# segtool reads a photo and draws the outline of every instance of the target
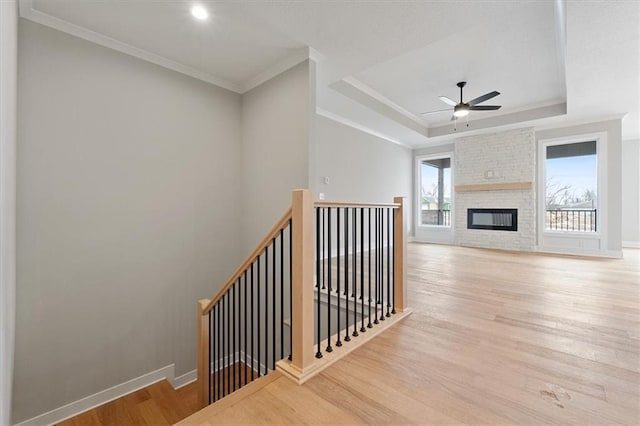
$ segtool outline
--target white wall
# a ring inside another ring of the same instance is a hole
[[[599,216],[605,218],[601,223],[601,233],[595,240],[589,236],[568,237],[539,235],[539,245],[541,250],[546,251],[601,255],[615,257],[622,257],[622,165],[621,120],[611,120],[575,126],[536,131],[536,138],[538,145],[544,140],[569,139],[585,135],[604,134],[606,138],[603,154],[605,158],[604,163],[606,170],[606,175],[604,188],[600,188],[599,198],[605,201],[605,211],[598,211]]]
[[[405,222],[409,232],[411,227],[412,154],[411,150],[317,113],[315,123],[315,144],[313,148],[315,154],[313,182],[316,200],[322,193],[326,201],[376,202],[389,204],[398,196],[406,197]],[[366,233],[363,238],[368,245]],[[325,178],[329,178],[329,184],[325,183]],[[338,238],[344,244],[342,235]],[[334,211],[331,216],[336,220]],[[332,251],[335,256],[335,246]]]
[[[309,187],[309,150],[311,134],[312,114],[315,107],[315,62],[307,60],[246,93],[242,97],[242,152],[240,165],[242,184],[242,250],[244,255],[248,255],[291,204],[291,190]]]
[[[532,189],[518,190],[455,192],[455,243],[459,245],[513,250],[530,251],[534,249],[536,237],[536,214],[535,179],[536,175],[535,142],[533,127],[473,136],[457,139],[455,143],[455,164],[454,169],[455,185],[467,185],[509,182],[532,182]],[[467,229],[467,210],[471,208],[514,208],[518,210],[518,231],[501,231],[474,229]],[[490,170],[497,177],[489,180],[486,176]]]
[[[325,194],[325,199],[329,201],[392,202],[395,196],[407,196],[407,206],[411,206],[412,174],[412,154],[411,150],[317,114],[316,125],[316,167],[314,179],[317,191]],[[322,183],[324,177],[329,177],[329,184]]]
[[[18,211],[18,279],[13,422],[18,422],[175,362],[177,375],[195,369],[195,300],[212,296],[239,263],[240,191],[241,96],[37,24],[21,20],[19,36]]]
[[[628,140],[622,142],[622,242],[623,246],[632,247],[640,247],[640,140]]]
[[[16,128],[17,74],[17,2],[14,0],[0,1],[0,425],[10,424],[12,378],[13,374],[13,367],[15,308],[15,264],[16,260],[15,225],[16,188],[15,173]]]

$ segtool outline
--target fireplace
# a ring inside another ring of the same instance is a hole
[[[467,209],[467,228],[470,229],[496,230],[507,231],[517,231],[517,227],[518,209],[505,209],[483,208],[474,208],[472,209]]]

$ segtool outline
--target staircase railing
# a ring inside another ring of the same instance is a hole
[[[271,371],[275,370],[275,362],[289,355],[290,335],[284,331],[284,326],[291,318],[291,238],[292,212],[289,208],[256,248],[245,260],[213,299],[198,301],[198,385],[199,405],[205,406],[218,400]]]
[[[404,220],[404,197],[395,197],[393,203],[350,203],[314,202],[310,190],[295,190],[292,194],[292,205],[213,299],[198,301],[198,393],[201,407],[210,404],[275,369],[301,384],[322,369],[324,355],[340,353],[337,349],[382,324],[395,314],[405,311],[406,230]]]

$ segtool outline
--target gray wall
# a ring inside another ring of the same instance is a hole
[[[628,140],[622,142],[622,243],[632,246],[640,247],[640,140]]]
[[[318,193],[324,193],[327,201],[392,202],[395,196],[407,196],[407,206],[411,206],[412,186],[412,154],[411,150],[348,126],[323,116],[316,115],[316,130],[315,152],[316,156],[314,181]],[[322,181],[322,177],[329,177],[330,183],[325,185]]]
[[[621,251],[622,233],[622,180],[621,163],[622,159],[621,120],[606,121],[540,131],[536,131],[536,140],[540,140],[570,137],[594,133],[606,132],[607,136],[606,160],[607,172],[607,185],[604,189],[607,193],[608,217],[607,222],[607,247],[601,248],[612,253],[617,253]]]
[[[239,244],[235,243],[239,229],[241,98],[235,94],[28,21],[21,21],[19,34],[18,275],[15,382],[13,422],[18,422],[175,362],[178,375],[195,367],[195,301],[203,297],[211,297],[240,261]]]
[[[15,217],[16,193],[15,189],[16,137],[17,81],[17,1],[0,1],[0,426],[10,423],[15,321],[15,263],[16,259],[15,232]]]
[[[241,192],[242,204],[242,252],[246,256],[264,236],[291,203],[291,189],[307,188],[309,184],[309,153],[311,113],[315,107],[314,89],[315,79],[315,63],[307,60],[244,94],[242,98],[242,140],[241,169],[242,188]]]

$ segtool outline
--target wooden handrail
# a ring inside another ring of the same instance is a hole
[[[315,201],[314,204],[315,207],[384,207],[399,208],[401,205],[398,203],[377,203],[355,202],[345,202],[323,201]]]
[[[241,277],[244,272],[251,264],[254,261],[279,233],[281,229],[287,225],[292,216],[292,209],[290,206],[278,221],[267,234],[255,249],[236,270],[226,283],[204,309],[202,314],[205,315],[211,311],[215,305],[223,296],[226,291]]]

